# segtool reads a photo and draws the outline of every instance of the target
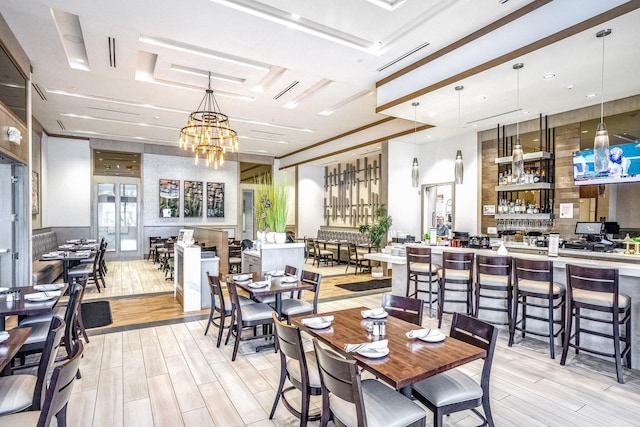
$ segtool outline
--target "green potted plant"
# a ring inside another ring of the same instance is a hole
[[[367,236],[371,245],[377,249],[379,249],[384,240],[386,244],[386,236],[392,224],[392,217],[388,213],[386,208],[383,204],[374,213],[374,224],[364,224],[359,226],[359,232]]]
[[[288,210],[287,202],[288,196],[288,192],[286,186],[280,182],[272,183],[269,177],[262,176],[257,182],[258,186],[256,193],[256,218],[258,230],[258,239],[264,232],[264,239],[269,242],[284,243],[286,239],[286,225]]]

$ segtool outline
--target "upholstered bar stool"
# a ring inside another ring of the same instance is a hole
[[[511,325],[512,319],[513,296],[512,275],[512,261],[511,257],[505,256],[498,256],[476,255],[475,303],[474,308],[475,317],[480,318],[480,310],[485,310],[506,313],[506,321],[501,321],[495,317],[488,319],[482,319],[489,323],[496,325]]]
[[[466,314],[472,314],[472,293],[474,253],[446,252],[442,252],[442,265],[439,289],[438,302],[438,327],[441,327],[443,313],[452,313],[454,312],[444,310],[445,303],[466,304]],[[452,294],[458,295],[462,294],[464,298],[461,296],[457,298],[445,298],[447,294]]]
[[[432,263],[431,251],[431,247],[418,247],[406,246],[407,281],[406,296],[422,299],[420,294],[426,294],[427,300],[429,307],[429,316],[432,317],[432,308],[433,302],[437,302],[438,291],[437,286],[439,279],[438,272],[440,266]]]
[[[619,383],[624,383],[622,367],[622,358],[626,359],[626,367],[631,369],[631,297],[620,293],[618,284],[619,276],[618,269],[610,269],[587,267],[567,264],[566,269],[568,293],[568,313],[561,361],[561,365],[565,365],[569,347],[575,348],[577,355],[580,350],[602,356],[615,358],[617,378]],[[580,336],[583,333],[613,340],[613,353],[586,347],[580,343]],[[587,329],[598,324],[605,324],[610,331]],[[573,322],[575,326],[575,333],[571,335]],[[624,334],[621,335],[621,325],[624,325]],[[584,326],[583,321],[589,322]],[[623,350],[621,343],[625,344]]]
[[[553,262],[545,260],[529,260],[514,258],[513,265],[515,279],[514,288],[514,311],[510,331],[509,346],[513,346],[515,331],[520,330],[524,339],[526,333],[549,338],[550,358],[555,359],[555,338],[564,333],[566,291],[564,286],[554,282],[553,273]],[[535,331],[527,328],[527,319],[548,323],[547,332]],[[529,307],[546,311],[546,316],[526,312]],[[520,305],[522,309],[522,316],[518,321],[518,313]],[[555,318],[555,310],[560,311],[560,319]]]

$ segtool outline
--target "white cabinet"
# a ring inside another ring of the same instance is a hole
[[[201,247],[197,245],[184,245],[177,242],[174,246],[174,295],[183,307],[184,312],[193,311],[198,311],[202,309],[210,307],[211,300],[207,276],[206,272],[217,277],[219,273],[219,258],[215,257],[211,258],[201,258]]]
[[[261,250],[244,250],[242,256],[242,272],[255,272],[260,273],[265,271],[278,270],[283,270],[286,265],[296,267],[300,273],[304,267],[304,251],[305,247],[304,243],[290,243],[286,244],[266,244],[262,245]]]

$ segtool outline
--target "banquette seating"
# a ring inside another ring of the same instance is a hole
[[[58,250],[58,242],[56,232],[49,231],[42,233],[32,235],[32,269],[33,267],[32,280],[32,284],[40,284],[53,283],[63,272],[63,262],[58,260],[46,261],[39,261],[39,258],[46,253]]]

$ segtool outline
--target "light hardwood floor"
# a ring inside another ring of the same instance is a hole
[[[216,327],[212,328],[207,337],[203,336],[206,319],[104,334],[93,332],[81,363],[82,377],[75,384],[69,407],[69,427],[80,426],[296,426],[296,420],[280,405],[273,420],[268,419],[279,375],[279,356],[271,351],[254,353],[255,343],[242,343],[237,361],[231,362],[232,345],[215,348]],[[570,356],[566,367],[559,366],[559,359],[550,360],[546,344],[532,339],[520,340],[512,347],[508,348],[506,334],[501,331],[492,373],[491,392],[493,411],[497,426],[640,426],[640,371],[625,370],[626,385],[616,383],[614,365],[585,355]],[[161,289],[167,285],[159,282],[157,272],[148,269],[153,263],[135,262],[120,266],[111,262],[108,279],[111,284],[110,294],[131,292],[135,289]],[[320,312],[359,306],[375,307],[380,305],[380,294],[350,297],[358,294],[352,293],[341,298],[326,298],[320,305]],[[446,420],[447,424],[463,427],[476,425],[480,422],[470,411],[452,415]],[[475,362],[464,366],[462,370],[478,378],[482,366]],[[139,301],[132,299],[138,306],[139,314],[153,317],[143,297]],[[424,327],[436,327],[438,322],[425,316]],[[356,278],[349,276],[337,280],[353,280],[368,279],[365,275]],[[148,274],[148,279],[137,278],[138,274]],[[114,322],[118,321],[119,315],[114,311]],[[315,399],[312,404],[317,408],[319,400]],[[104,292],[92,297],[103,298]],[[112,306],[120,300],[112,299]],[[448,323],[441,329],[448,331]]]

